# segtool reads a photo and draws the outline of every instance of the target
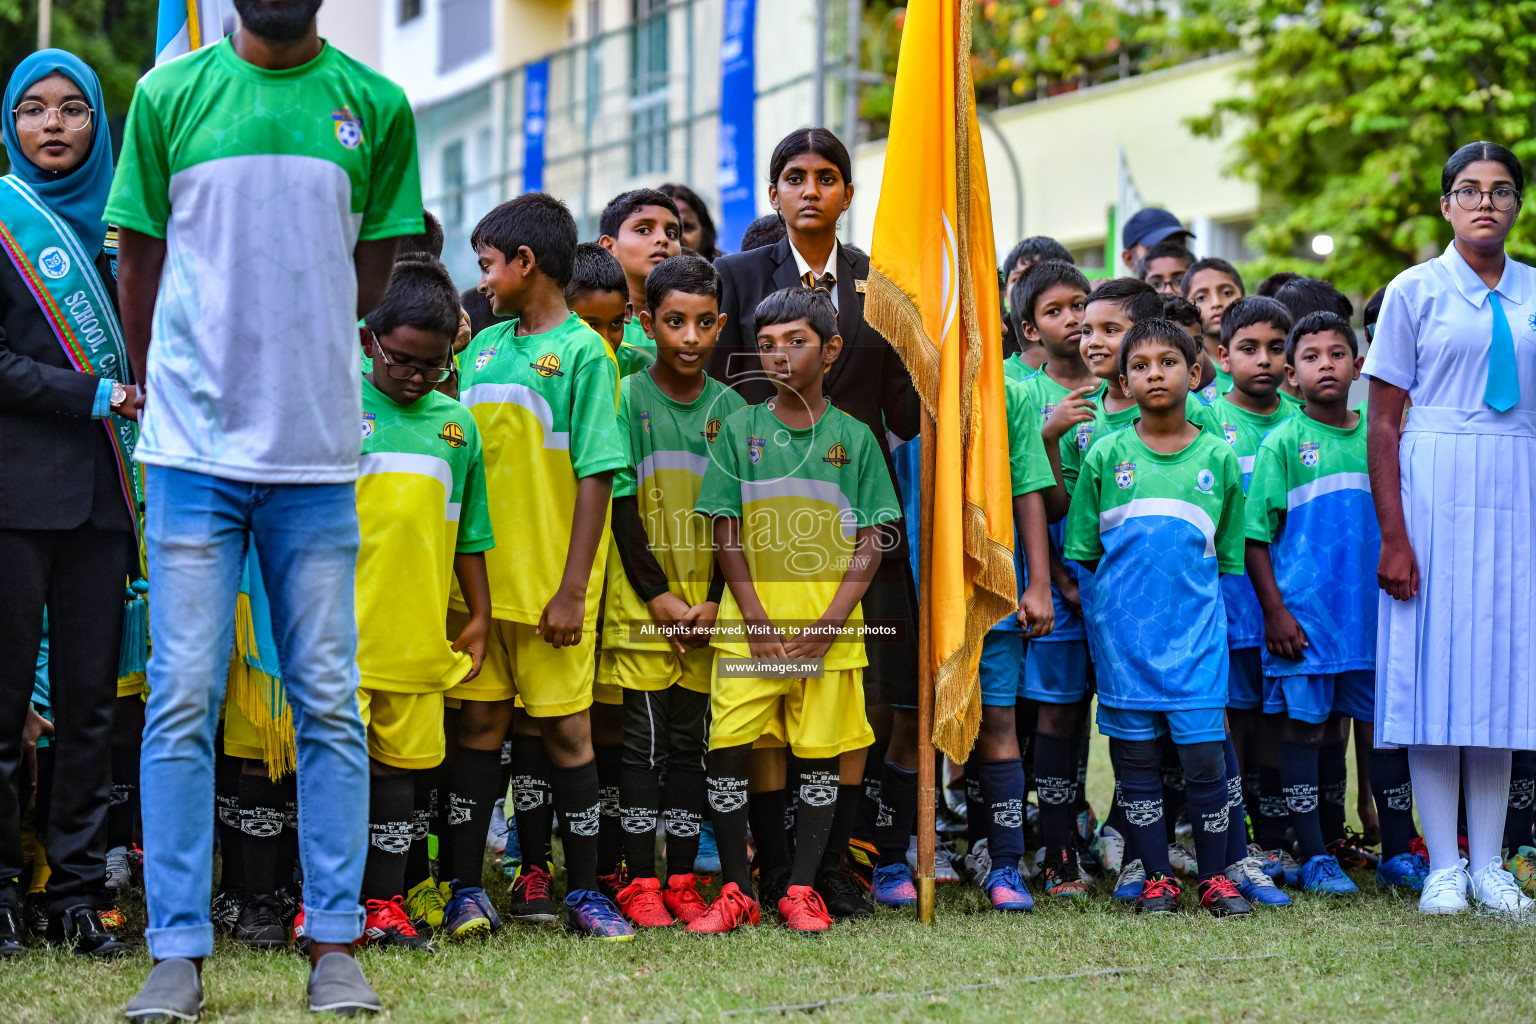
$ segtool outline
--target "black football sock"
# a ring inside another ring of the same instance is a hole
[[[406,857],[405,870],[405,882],[407,891],[418,883],[431,877],[431,856],[429,836],[433,835],[433,820],[436,810],[438,791],[436,785],[439,773],[437,768],[411,772],[409,777],[412,788],[411,831],[411,843]]]
[[[1113,829],[1123,837],[1127,835],[1128,825],[1121,799],[1121,789],[1117,781],[1114,787],[1111,804],[1104,823]],[[1135,859],[1134,855],[1129,859]]]
[[[1073,757],[1075,764],[1073,797],[1074,827],[1076,827],[1075,815],[1090,809],[1086,793],[1090,749],[1087,735],[1080,735],[1073,738]]]
[[[1345,839],[1347,788],[1347,742],[1325,744],[1319,751],[1319,815],[1320,827],[1325,843]]]
[[[786,756],[785,813],[783,823],[784,838],[786,849],[794,849],[799,806],[799,789],[801,776],[802,762],[790,752]]]
[[[279,889],[289,888],[291,892],[298,892],[302,873],[298,836],[298,805],[296,773],[291,773],[278,782],[282,792],[283,808],[285,824],[279,856],[277,883]]]
[[[110,763],[112,786],[106,825],[106,845],[108,849],[133,846],[139,814],[139,779],[140,747],[137,734],[125,735],[114,733],[110,753]]]
[[[1406,748],[1372,749],[1370,763],[1371,787],[1381,829],[1381,855],[1384,860],[1408,852],[1415,834],[1413,820],[1413,793]]]
[[[216,741],[215,770],[215,799],[216,821],[221,859],[220,890],[230,892],[242,892],[245,884],[242,855],[243,846],[239,821],[239,782],[242,771],[241,760],[223,753],[222,726]]]
[[[994,760],[973,759],[986,808],[984,821],[987,827],[988,850],[994,869],[1009,867],[1017,868],[1025,852],[1024,824],[1024,772],[1021,759],[1006,758]]]
[[[285,847],[284,836],[288,822],[284,787],[266,776],[242,772],[239,781],[241,843],[246,892],[251,895],[270,896],[288,879],[279,873]]]
[[[601,817],[597,766],[595,760],[572,768],[552,767],[550,778],[555,807],[560,816],[563,828],[562,839],[568,891],[597,889],[598,839]]]
[[[449,766],[446,808],[448,841],[446,855],[441,859],[443,880],[452,881],[463,887],[483,887],[483,866],[486,837],[497,793],[496,789],[500,776],[500,752],[460,748],[455,753]]]
[[[1285,841],[1285,834],[1289,819],[1289,810],[1281,779],[1281,773],[1278,764],[1274,766],[1261,766],[1258,771],[1259,783],[1258,815],[1256,830],[1256,841],[1263,850],[1270,851],[1281,848]]]
[[[1247,843],[1247,814],[1244,800],[1243,783],[1234,742],[1229,734],[1224,743],[1224,772],[1228,806],[1228,821],[1226,867],[1243,860],[1248,856]]]
[[[509,734],[503,741],[499,751],[500,765],[498,799],[503,798],[509,789],[514,772],[514,735]]]
[[[1075,744],[1072,740],[1039,732],[1036,736],[1036,790],[1039,802],[1041,840],[1046,853],[1046,862],[1054,865],[1063,862],[1069,850],[1073,850],[1072,834],[1075,827],[1075,815],[1072,799],[1075,788]],[[992,855],[996,860],[995,840]]]
[[[1125,740],[1110,738],[1110,750],[1120,788],[1121,802],[1127,822],[1128,854],[1141,859],[1147,875],[1171,873],[1164,822],[1166,811],[1163,800],[1160,745],[1154,740]]]
[[[407,856],[412,844],[414,800],[414,781],[410,775],[372,775],[369,784],[369,845],[366,853],[361,891],[362,900],[387,900],[404,895],[405,888]]]
[[[551,765],[541,736],[517,735],[513,748],[513,767],[511,780],[515,820],[524,864],[548,870],[551,857],[551,838],[555,807],[550,784]]]
[[[862,782],[850,785],[839,784],[834,813],[821,861],[820,870],[826,872],[843,870],[845,858],[862,797],[863,789]]]
[[[788,792],[783,789],[750,793],[748,817],[756,853],[751,865],[758,870],[759,880],[766,883],[775,873],[788,871],[791,847],[786,826]],[[711,817],[714,821],[714,797],[711,789]],[[717,847],[720,839],[717,828]]]
[[[864,753],[864,778],[860,780],[859,809],[853,820],[853,838],[874,845],[875,841],[875,822],[880,816],[880,786],[885,777],[885,752],[891,747],[887,741],[877,740]]]
[[[878,811],[875,824],[875,844],[878,849],[878,866],[906,863],[906,855],[916,818],[918,788],[916,771],[908,771],[888,761],[883,765]],[[971,812],[968,780],[968,817]]]
[[[1327,853],[1319,818],[1319,747],[1283,740],[1280,744],[1280,780],[1288,811],[1290,827],[1295,831],[1298,847],[1297,860],[1303,864],[1313,857]]]
[[[829,839],[839,794],[838,758],[801,758],[795,840],[790,879],[790,885],[813,886]]]
[[[609,875],[619,871],[622,865],[624,835],[619,821],[620,795],[620,771],[623,749],[622,743],[595,745],[594,751],[598,777],[600,816],[597,849],[597,862],[599,875]]]
[[[723,884],[735,883],[749,898],[754,894],[748,855],[748,767],[751,755],[751,744],[710,750],[706,780],[707,798],[722,866]],[[758,839],[758,853],[761,860],[766,841],[774,834],[783,837],[783,791],[779,790],[776,806],[771,808],[771,821],[763,823],[763,830],[753,829]],[[753,804],[757,803],[757,794],[753,794]]]
[[[1244,803],[1251,818],[1251,828],[1249,832],[1249,841],[1260,845],[1261,817],[1259,812],[1260,794],[1260,773],[1257,766],[1253,764],[1253,757],[1250,753],[1250,767],[1242,776],[1242,784]]]
[[[969,845],[974,848],[977,842],[989,836],[989,822],[986,803],[983,796],[976,755],[974,751],[963,767],[967,816],[966,834]],[[905,859],[907,840],[903,839],[902,859]],[[916,802],[914,793],[914,818],[911,829],[915,829],[915,816]],[[916,772],[913,776],[915,788]],[[909,836],[913,833],[909,830]]]
[[[668,875],[691,874],[698,854],[706,800],[706,773],[699,763],[679,764],[674,761],[668,766],[664,790],[666,843],[665,855]]]
[[[1521,846],[1533,846],[1533,827],[1536,823],[1536,751],[1514,751],[1511,760],[1511,776],[1503,843],[1512,857]]]
[[[692,874],[697,859],[706,811],[706,770],[708,751],[707,737],[709,714],[709,695],[674,685],[669,692],[668,755],[662,805],[665,809],[666,850],[665,855],[668,876]]]
[[[1229,802],[1223,741],[1209,741],[1177,746],[1184,768],[1185,786],[1200,881],[1204,881],[1222,874],[1227,866]]]
[[[620,819],[623,831],[624,857],[631,878],[655,878],[655,844],[662,797],[662,779],[660,771],[649,766],[643,753],[637,757],[630,753],[620,771]]]
[[[1156,741],[1161,751],[1161,781],[1165,814],[1165,833],[1167,844],[1176,841],[1176,829],[1178,820],[1187,807],[1186,782],[1183,768],[1175,745],[1167,735]]]

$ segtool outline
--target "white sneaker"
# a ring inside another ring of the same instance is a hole
[[[1470,885],[1471,893],[1483,911],[1518,919],[1527,916],[1536,902],[1524,895],[1511,873],[1503,868],[1501,860],[1495,856],[1487,865],[1471,876]]]
[[[935,883],[951,883],[961,881],[954,865],[954,860],[960,859],[953,851],[952,846],[946,841],[936,841],[934,871]],[[906,859],[914,874],[917,872],[917,839],[914,835],[910,839]]]
[[[1197,860],[1193,850],[1181,842],[1168,843],[1168,854],[1171,868],[1175,874],[1194,878],[1198,873]]]
[[[948,839],[940,838],[936,844],[935,857],[935,883],[959,883],[962,879],[956,864],[963,866],[963,857],[955,852],[952,844]]]
[[[117,891],[126,890],[131,886],[132,877],[128,849],[122,845],[106,851],[106,875],[105,882],[106,888]]]
[[[1103,868],[1106,875],[1118,875],[1123,865],[1125,848],[1125,839],[1112,827],[1104,824],[1092,844],[1093,851]]]
[[[992,861],[988,847],[989,843],[988,838],[982,838],[973,845],[964,857],[964,865],[973,883],[983,887],[992,869]]]
[[[1465,869],[1467,861],[1459,858],[1455,866],[1431,871],[1425,878],[1419,904],[1419,913],[1445,915],[1464,913],[1468,907],[1467,895],[1471,885],[1471,881]]]

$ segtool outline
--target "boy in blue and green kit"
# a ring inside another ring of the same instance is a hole
[[[1099,729],[1108,736],[1133,847],[1145,863],[1146,877],[1137,912],[1172,913],[1181,891],[1172,877],[1166,848],[1158,737],[1170,732],[1183,766],[1200,870],[1199,903],[1217,917],[1251,913],[1251,907],[1224,873],[1229,813],[1223,748],[1228,665],[1219,575],[1242,572],[1241,528],[1243,505],[1240,466],[1228,446],[1186,419],[1185,405],[1198,364],[1196,343],[1178,324],[1157,317],[1137,322],[1119,342],[1120,388],[1133,396],[1140,414],[1129,426],[1097,441],[1084,459],[1068,516],[1065,554],[1092,573],[1098,652]]]

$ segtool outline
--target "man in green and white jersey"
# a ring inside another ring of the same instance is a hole
[[[358,709],[354,577],[359,541],[355,493],[361,379],[356,324],[383,297],[398,238],[424,230],[412,115],[402,89],[319,39],[315,23],[316,0],[235,0],[242,27],[229,39],[153,69],[137,85],[106,217],[120,226],[119,287],[127,347],[145,394],[137,459],[146,464],[146,545],[156,596],[150,611],[154,646],[143,750],[142,788],[150,952],[158,964],[129,1016],[160,1019],[169,1008],[192,1020],[203,999],[194,961],[211,954],[212,817],[187,812],[212,802],[212,741],[225,682],[241,561],[251,541],[260,555],[276,634],[284,639],[283,683],[294,710],[298,770],[305,783],[300,824],[311,1007],[377,1011],[379,1003],[350,955],[365,919],[358,901],[367,832],[368,751]]]

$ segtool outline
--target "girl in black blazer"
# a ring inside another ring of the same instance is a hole
[[[708,372],[736,389],[751,402],[761,402],[775,394],[756,353],[753,314],[758,303],[772,292],[798,285],[827,287],[837,309],[842,352],[825,375],[824,392],[834,406],[864,422],[883,444],[888,470],[900,494],[889,452],[891,439],[906,441],[919,431],[919,402],[905,366],[886,340],[864,318],[865,287],[869,272],[869,256],[837,242],[837,223],[854,196],[849,153],[835,135],[818,127],[791,132],[774,148],[769,167],[769,200],[784,222],[787,236],[773,245],[722,257],[715,264],[724,284],[720,309],[726,318]],[[895,706],[894,716],[872,715],[877,735],[875,754],[863,773],[871,786],[878,780],[891,824],[870,835],[875,808],[866,800],[859,815],[863,840],[875,839],[883,860],[904,859],[916,809],[916,742],[917,658],[916,593],[909,563],[905,520],[898,520],[882,534],[882,562],[861,604],[866,622],[895,624],[898,640],[867,643],[866,704]],[[839,811],[841,833],[832,835],[817,888],[835,917],[863,916],[870,911],[841,865],[852,825]],[[878,757],[888,732],[890,750]]]

